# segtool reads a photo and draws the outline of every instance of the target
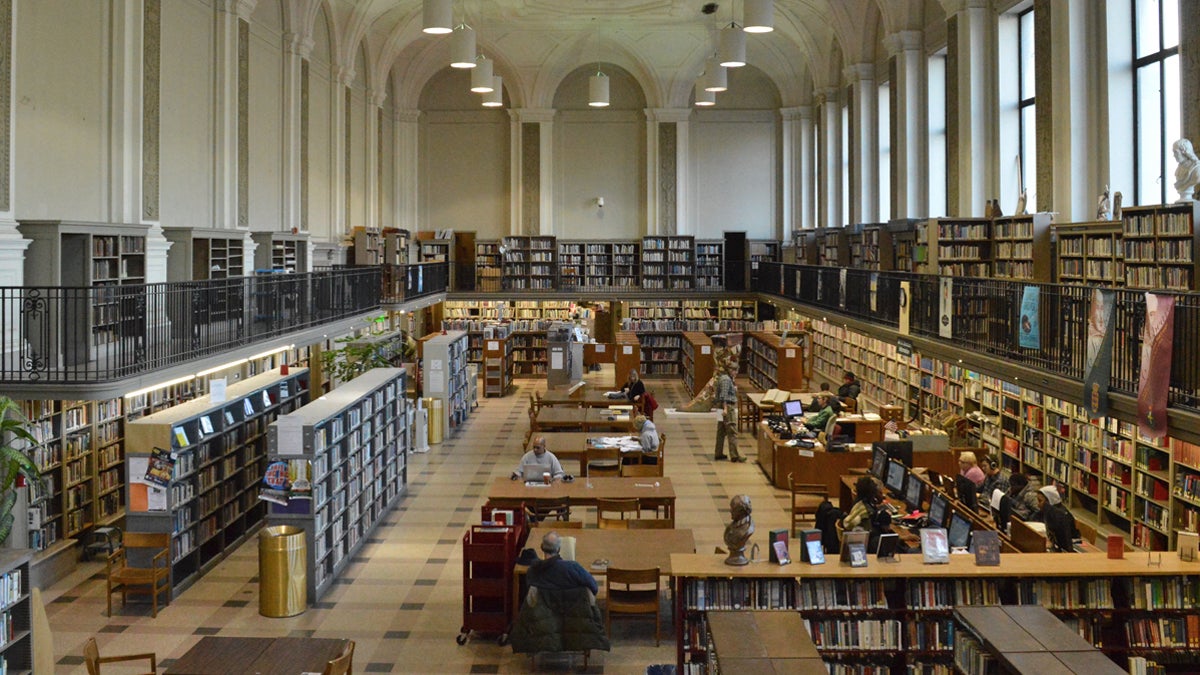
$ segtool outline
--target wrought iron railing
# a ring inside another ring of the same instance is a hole
[[[308,274],[271,274],[204,281],[85,287],[9,287],[0,289],[0,384],[75,384],[113,381],[255,344],[378,309],[381,305],[399,303],[446,291],[449,273],[445,262],[419,265],[324,268]]]
[[[955,278],[952,284],[950,338],[942,338],[938,276],[761,262],[757,290],[810,306],[898,330],[902,298],[901,282],[909,282],[909,333],[936,339],[962,348],[1082,381],[1086,343],[1086,322],[1092,294],[1090,287],[974,278]],[[1200,294],[1175,294],[1175,310],[1170,405],[1200,411],[1200,302]],[[1113,361],[1110,388],[1117,392],[1136,396],[1140,362],[1141,337],[1145,316],[1144,291],[1116,289]],[[1040,349],[1021,348],[1018,335],[1022,297],[1027,285],[1039,288],[1039,313]]]

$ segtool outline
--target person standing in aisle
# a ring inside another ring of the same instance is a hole
[[[740,455],[737,446],[738,424],[737,413],[737,403],[738,395],[735,383],[730,375],[723,370],[719,375],[715,386],[714,403],[720,405],[722,412],[722,418],[719,423],[716,439],[715,460],[726,460],[725,447],[725,442],[728,438],[728,458],[733,462],[743,462],[747,459]]]

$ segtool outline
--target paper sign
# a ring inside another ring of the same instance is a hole
[[[443,361],[439,359],[431,359],[430,364],[430,370],[443,370]]]
[[[428,393],[440,394],[444,392],[445,388],[443,372],[439,370],[439,371],[430,372],[427,377],[427,385]]]
[[[561,370],[563,367],[563,355],[561,351],[552,351],[550,355],[550,368],[553,370]]]
[[[786,349],[785,352],[785,357],[789,359],[794,358],[795,356],[795,350],[793,349]]]
[[[628,355],[632,354],[632,346],[623,346],[623,354]]]
[[[226,401],[226,387],[227,381],[224,377],[217,379],[211,379],[209,382],[210,399],[212,403],[222,403]]]
[[[805,457],[814,457],[814,451],[806,449],[798,449],[797,452],[798,456]]]
[[[301,418],[290,415],[285,415],[278,418],[274,423],[277,431],[276,438],[276,452],[281,455],[296,455],[303,454],[303,424]]]
[[[490,351],[499,351],[499,341],[489,341],[487,349]]]
[[[596,344],[595,348],[595,352],[598,353],[605,353],[606,351],[606,345],[604,344]]]
[[[707,355],[711,353],[711,346],[709,345],[702,345],[701,348],[701,354],[703,355]]]

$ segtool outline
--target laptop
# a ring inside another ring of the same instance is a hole
[[[539,465],[522,465],[522,474],[523,480],[527,483],[545,484],[543,475],[549,470],[547,468]]]

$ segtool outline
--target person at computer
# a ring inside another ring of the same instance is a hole
[[[581,587],[589,589],[594,596],[598,591],[598,586],[594,577],[577,562],[561,558],[561,537],[553,530],[543,537],[540,547],[545,557],[530,566],[527,573],[527,581],[530,586],[544,590],[568,590]]]
[[[843,377],[843,383],[839,388],[837,394],[838,398],[845,402],[848,399],[852,399],[856,402],[861,391],[861,387],[856,378],[855,374],[849,371],[845,371]]]
[[[1005,494],[1009,489],[1009,479],[1004,474],[998,459],[990,455],[986,455],[979,459],[978,465],[985,475],[984,481],[979,487],[978,493],[981,498],[989,503],[994,490],[998,489]]]
[[[809,410],[819,410],[818,405],[818,396],[823,395],[827,396],[829,404],[835,414],[840,413],[843,407],[841,403],[832,393],[831,386],[828,382],[821,382],[819,390],[808,405]]]
[[[511,475],[511,480],[518,480],[524,476],[526,466],[536,466],[541,468],[543,473],[549,473],[554,481],[561,480],[565,475],[562,465],[555,455],[547,450],[547,444],[544,436],[535,437],[532,449],[523,455],[518,465]]]
[[[642,415],[638,415],[634,420],[634,426],[638,433],[639,440],[643,454],[643,463],[650,464],[657,464],[657,454],[659,443],[659,436],[655,424]]]
[[[970,451],[960,453],[959,458],[960,474],[970,480],[977,490],[981,487],[987,477],[979,466],[975,453]]]
[[[645,387],[644,382],[640,380],[639,374],[636,369],[632,369],[628,376],[627,382],[622,386],[621,391],[626,399],[636,404],[640,403],[642,398],[645,393]]]
[[[1053,552],[1074,552],[1074,545],[1073,540],[1076,535],[1076,528],[1074,516],[1064,504],[1057,487],[1052,485],[1042,486],[1037,493],[1049,547]]]
[[[811,408],[818,411],[803,422],[808,429],[815,431],[824,431],[828,425],[829,421],[835,417],[835,413],[832,407],[831,402],[833,397],[819,392],[815,399],[815,403]]]
[[[841,520],[841,531],[860,530],[870,530],[868,551],[877,550],[880,533],[890,530],[890,513],[885,512],[882,492],[878,483],[872,476],[862,476],[855,482],[855,500],[849,511]],[[886,528],[884,524],[885,518],[881,513],[886,515]]]
[[[1024,474],[1016,473],[1009,478],[1010,484],[1009,495],[1012,499],[1012,515],[1024,521],[1040,521],[1042,516],[1041,508],[1037,495],[1042,486],[1036,477],[1032,478]]]

